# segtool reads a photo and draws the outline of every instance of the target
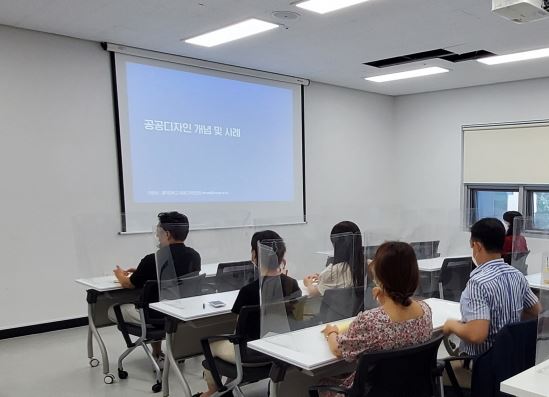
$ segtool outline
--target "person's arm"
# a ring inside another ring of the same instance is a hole
[[[447,320],[442,328],[445,335],[454,334],[467,343],[472,344],[481,344],[488,338],[490,321],[488,320],[473,320],[465,323],[457,320]]]
[[[339,330],[337,325],[327,325],[324,330],[320,331],[324,334],[331,352],[338,358],[342,358],[342,353],[339,347],[339,344],[337,340],[337,336],[339,335]]]
[[[303,282],[307,290],[309,298],[310,297],[315,297],[320,295],[320,292],[316,284],[319,280],[319,275],[317,274],[307,275],[303,280]]]
[[[525,320],[534,319],[538,317],[540,312],[541,312],[541,306],[540,302],[536,302],[534,305],[528,308],[524,309],[522,315],[522,319]]]
[[[523,306],[524,308],[522,314],[522,319],[525,320],[537,318],[541,310],[541,305],[536,295],[532,291],[529,286],[528,281],[524,278],[524,283],[525,293]]]
[[[455,334],[466,343],[473,344],[481,344],[488,338],[491,317],[490,314],[490,308],[485,297],[483,286],[476,280],[470,279],[465,289],[462,294],[460,306],[461,305],[462,321],[454,320],[447,320],[443,327],[444,335]]]
[[[132,289],[136,287],[131,283],[130,278],[128,274],[129,270],[125,270],[121,268],[117,265],[116,267],[113,271],[114,274],[117,279],[123,288]],[[135,271],[135,268],[131,270]]]

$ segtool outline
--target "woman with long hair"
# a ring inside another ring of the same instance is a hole
[[[316,296],[323,295],[327,289],[338,288],[360,287],[364,286],[365,272],[364,273],[365,263],[361,232],[358,226],[354,223],[350,221],[342,221],[335,225],[330,232],[330,237],[334,250],[333,260],[328,265],[321,273],[309,275],[304,278],[304,284],[308,290],[309,296]]]

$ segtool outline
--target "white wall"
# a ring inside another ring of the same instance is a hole
[[[108,272],[117,264],[124,266],[135,265],[142,256],[152,251],[153,244],[151,235],[120,236],[118,174],[109,56],[97,43],[0,26],[0,93],[0,112],[2,143],[0,147],[1,213],[2,269],[0,329],[78,317],[86,314],[84,291],[73,282],[74,278]],[[310,271],[316,271],[324,259],[311,254],[328,243],[329,228],[336,222],[345,218],[356,220],[361,226],[377,216],[375,208],[388,205],[394,196],[395,183],[385,183],[393,179],[393,98],[314,83],[306,91],[305,104],[306,126],[306,178],[309,224],[276,228],[289,242],[288,258],[293,274],[300,277]],[[234,259],[249,256],[249,240],[252,230],[198,231],[190,239],[206,260]]]
[[[396,163],[398,168],[397,177],[399,207],[422,210],[427,217],[430,212],[439,217],[447,215],[453,219],[457,227],[461,193],[461,125],[494,123],[549,119],[549,79],[531,80],[398,97],[395,101],[395,130],[397,145]],[[532,239],[532,245],[547,245],[547,240]],[[490,161],[490,156],[498,156],[498,153],[486,152],[486,161]],[[463,233],[461,242],[467,241],[467,234]]]

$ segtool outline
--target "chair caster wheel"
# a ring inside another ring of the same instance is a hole
[[[162,389],[162,383],[157,383],[152,386],[152,391],[155,393],[157,393],[161,391]]]
[[[114,375],[110,374],[106,374],[104,378],[104,383],[106,384],[110,384],[114,383],[115,378]]]
[[[124,370],[120,369],[118,369],[118,377],[121,379],[126,379],[128,376],[128,372]]]
[[[98,366],[100,362],[99,361],[97,358],[92,357],[89,362],[89,365],[92,367],[96,367]]]

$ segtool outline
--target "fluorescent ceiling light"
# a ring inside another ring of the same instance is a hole
[[[365,78],[365,80],[376,82],[386,82],[391,81],[425,76],[443,73],[449,72],[450,70],[439,67],[429,67],[425,68],[396,73],[381,75],[370,77]]]
[[[520,61],[536,59],[545,57],[549,57],[549,48],[545,48],[541,49],[522,52],[497,56],[493,56],[477,59],[477,61],[488,65],[494,65],[513,62]]]
[[[368,1],[369,0],[309,0],[294,4],[298,7],[322,14],[323,14],[337,10],[351,6]]]
[[[266,31],[279,27],[279,25],[252,18],[217,30],[191,38],[184,40],[187,43],[208,47],[211,47],[246,37]]]

